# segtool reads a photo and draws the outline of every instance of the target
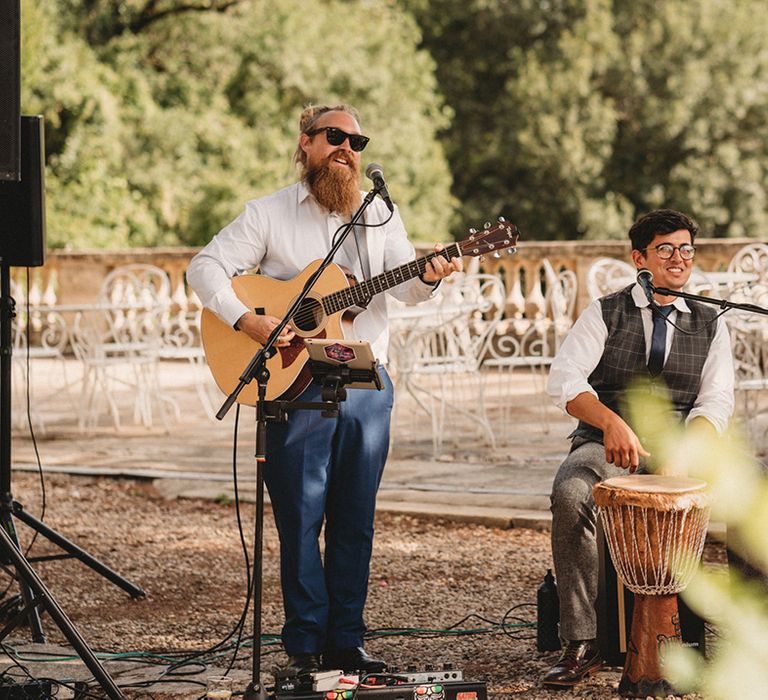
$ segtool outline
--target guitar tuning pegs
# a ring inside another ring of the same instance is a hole
[[[477,229],[473,228],[470,228],[469,231],[470,234],[473,235],[477,233]]]
[[[491,225],[490,222],[485,222],[484,225],[484,229],[489,229]]]
[[[502,258],[501,257],[501,252],[499,251],[497,251],[493,253],[492,257],[496,259]]]
[[[511,247],[506,250],[507,254],[511,255],[516,253],[516,247]]]
[[[504,223],[506,221],[504,217],[503,216],[499,216],[498,218],[498,222],[500,223]]]

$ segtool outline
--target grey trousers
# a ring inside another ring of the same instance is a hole
[[[565,640],[594,639],[597,633],[596,604],[598,585],[598,553],[596,541],[596,525],[597,513],[592,494],[592,486],[608,478],[628,474],[627,470],[616,467],[606,462],[603,444],[583,441],[576,437],[572,450],[561,465],[554,479],[551,496],[551,509],[553,516],[551,537],[553,557],[560,603],[560,637]]]

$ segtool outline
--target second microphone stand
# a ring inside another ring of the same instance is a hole
[[[727,299],[720,299],[678,291],[662,287],[656,287],[650,284],[652,291],[665,296],[673,296],[717,306],[726,311],[731,309],[735,309],[752,313],[756,313],[764,315],[768,315],[768,308],[762,307],[754,304],[733,302]]]

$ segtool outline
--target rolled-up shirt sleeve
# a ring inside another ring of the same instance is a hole
[[[550,368],[547,386],[547,392],[555,404],[565,412],[567,403],[583,392],[588,392],[597,397],[595,390],[590,386],[588,379],[602,357],[607,336],[607,330],[603,318],[599,300],[595,300],[587,307],[574,324],[557,353]]]
[[[719,317],[717,329],[702,370],[700,390],[693,407],[686,419],[686,424],[697,417],[704,417],[721,433],[725,430],[734,409],[734,368],[729,331],[723,319]]]

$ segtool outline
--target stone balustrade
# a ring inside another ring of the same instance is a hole
[[[196,248],[154,248],[113,251],[50,252],[44,267],[30,269],[30,304],[75,304],[96,302],[101,281],[114,268],[131,263],[153,264],[165,270],[170,276],[173,299],[190,309],[197,308],[198,302],[185,285],[184,272]],[[578,293],[575,314],[590,302],[586,286],[587,269],[596,259],[606,257],[629,261],[629,243],[622,241],[565,241],[531,242],[521,241],[516,254],[495,259],[490,257],[478,262],[466,262],[481,271],[501,276],[508,291],[519,285],[519,293],[525,301],[541,307],[545,288],[543,260],[547,259],[555,270],[571,270],[578,279]],[[755,243],[754,239],[698,239],[696,265],[705,272],[724,270],[735,253],[746,244]],[[26,271],[15,267],[12,271],[17,304],[25,303]],[[419,246],[419,254],[428,253],[429,247]]]
[[[179,301],[186,299],[186,305],[195,309],[199,303],[186,287],[184,276],[188,264],[197,249],[182,247],[168,248],[141,248],[118,251],[103,251],[99,250],[74,252],[56,251],[49,252],[44,267],[29,269],[29,296],[31,305],[84,304],[97,302],[101,283],[109,272],[124,265],[138,263],[154,265],[166,271],[171,279],[172,298]],[[25,302],[24,291],[27,287],[25,269],[15,267],[12,271],[17,306]]]
[[[503,256],[499,259],[485,258],[480,265],[481,271],[501,275],[508,290],[513,288],[515,281],[519,281],[524,299],[540,295],[539,284],[543,275],[542,260],[547,259],[555,270],[569,270],[575,273],[578,282],[575,314],[579,313],[590,301],[586,283],[588,269],[595,260],[606,257],[630,262],[630,243],[622,241],[567,241],[521,242],[514,256]],[[696,266],[705,272],[725,270],[734,254],[746,244],[755,243],[755,239],[697,239]]]

